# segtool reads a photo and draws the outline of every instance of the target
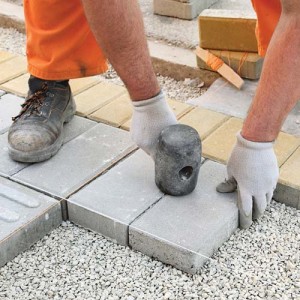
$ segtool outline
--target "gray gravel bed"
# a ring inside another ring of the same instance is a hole
[[[163,264],[128,248],[117,245],[98,234],[84,229],[67,222],[37,243],[31,248],[0,269],[0,300],[55,299],[124,299],[128,300],[141,299],[211,299],[230,300],[247,299],[252,300],[261,299],[300,300],[300,264],[299,260],[300,238],[300,212],[285,205],[273,202],[262,219],[252,225],[250,229],[242,231],[238,230],[216,253],[197,275],[188,275],[172,267]]]
[[[22,55],[26,54],[25,46],[26,38],[24,34],[18,32],[17,30],[13,29],[1,28],[0,26],[0,50]]]

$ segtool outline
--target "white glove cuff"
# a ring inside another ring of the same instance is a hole
[[[145,100],[136,101],[132,101],[132,103],[135,109],[138,110],[143,110],[142,106],[143,107],[146,106],[148,107],[152,105],[154,105],[159,102],[163,100],[165,97],[164,98],[164,94],[161,90],[160,93],[153,97]]]
[[[246,148],[252,149],[256,150],[269,149],[273,147],[274,142],[256,142],[250,141],[242,137],[241,132],[241,131],[237,133],[237,144],[238,144],[243,147]]]

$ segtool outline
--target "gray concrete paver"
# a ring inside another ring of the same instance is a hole
[[[239,118],[245,118],[250,105],[255,93],[258,83],[258,81],[245,80],[244,86],[239,90],[232,86],[229,82],[222,78],[217,79],[203,95],[197,98],[189,100],[188,103],[194,105],[206,108],[215,111]]]
[[[12,117],[17,115],[21,109],[20,105],[24,102],[24,99],[14,95],[10,94],[6,94],[1,97],[0,102],[0,134],[6,131],[12,123]]]
[[[64,124],[63,132],[64,136],[64,140],[63,143],[65,144],[70,141],[87,131],[98,124],[98,123],[83,117],[75,116],[74,117],[69,123]]]
[[[128,132],[102,124],[98,124],[92,128],[66,144],[62,148],[56,155],[47,161],[31,165],[13,176],[14,180],[21,181],[22,183],[31,185],[49,194],[60,197],[66,197],[97,176],[109,167],[116,161],[120,159],[135,147],[131,140]]]
[[[62,222],[61,207],[59,201],[53,199],[14,182],[0,177],[0,267],[2,266],[17,255],[28,248],[34,243],[55,228]]]
[[[0,175],[5,176],[3,177],[11,176],[15,174],[31,164],[26,163],[22,163],[14,161],[8,156],[7,137],[8,133],[0,134]],[[63,133],[64,135],[64,144],[75,138],[86,131],[93,127],[97,125],[98,123],[92,121],[81,117],[75,116],[69,123],[64,125]]]
[[[151,158],[141,150],[139,150],[121,162],[106,173],[95,180],[68,199],[68,209],[70,221],[98,232],[116,241],[120,244],[124,245],[128,245],[128,225],[132,222],[142,213],[162,197],[163,193],[156,187],[154,179],[154,164]]]
[[[198,185],[193,193],[183,197],[178,197],[166,196],[132,223],[129,228],[129,244],[132,248],[189,273],[195,273],[212,254],[219,247],[225,242],[238,227],[238,209],[235,203],[235,193],[231,194],[220,194],[216,192],[215,186],[226,177],[226,168],[222,165],[211,161],[207,161],[201,166],[199,177]]]

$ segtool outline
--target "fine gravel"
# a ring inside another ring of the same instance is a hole
[[[216,253],[197,275],[188,275],[170,266],[165,265],[142,254],[125,247],[117,245],[99,235],[69,223],[65,222],[57,229],[37,243],[29,250],[20,255],[0,269],[0,300],[73,299],[122,299],[126,300],[143,299],[173,299],[252,300],[261,299],[300,300],[300,294],[300,252],[300,212],[279,203],[273,202],[263,217],[248,230],[238,230]]]
[[[7,51],[15,54],[24,55],[26,54],[25,45],[26,39],[25,35],[12,28],[9,29],[0,27],[0,50],[5,51]]]

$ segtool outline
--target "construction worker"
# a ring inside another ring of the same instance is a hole
[[[136,144],[154,158],[157,138],[163,128],[177,122],[175,116],[166,103],[165,97],[161,91],[152,67],[146,41],[141,13],[136,0],[121,1],[117,0],[77,0],[69,1],[49,0],[45,1],[31,0],[24,0],[27,36],[27,47],[28,69],[31,75],[29,82],[29,93],[21,111],[10,128],[8,138],[10,155],[15,161],[36,162],[50,158],[58,151],[62,143],[62,123],[69,121],[75,113],[75,107],[68,81],[70,79],[98,74],[107,70],[106,57],[110,62],[127,87],[133,105],[133,118],[131,128],[131,135]],[[260,84],[242,131],[238,134],[237,141],[228,164],[228,182],[217,187],[219,191],[229,192],[228,185],[232,187],[237,182],[239,193],[240,226],[246,228],[251,225],[252,219],[261,216],[272,196],[278,177],[278,167],[272,145],[279,132],[282,122],[299,97],[299,86],[297,82],[299,40],[298,16],[300,8],[297,0],[283,0],[263,1],[255,0],[253,4],[258,14],[258,33],[261,55],[269,44],[267,36],[271,36],[279,18],[282,5],[282,13],[267,52]]]

